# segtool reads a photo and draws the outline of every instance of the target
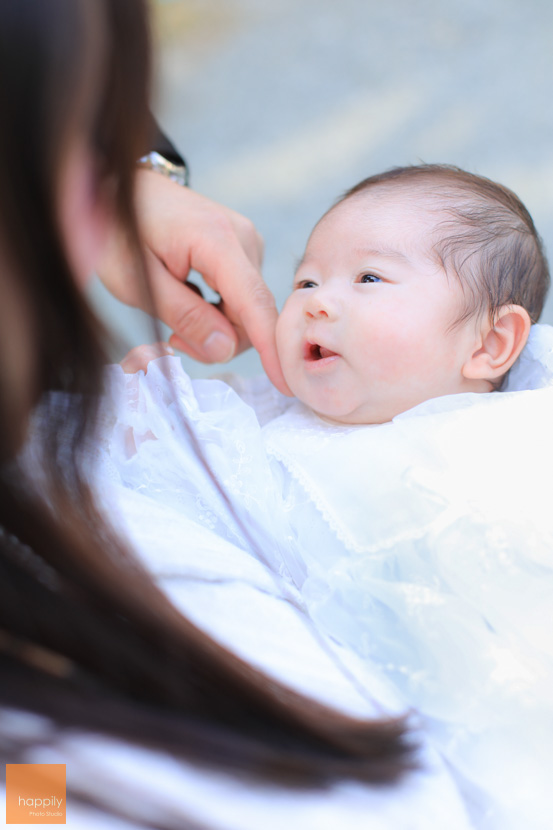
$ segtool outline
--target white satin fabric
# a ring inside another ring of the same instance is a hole
[[[553,507],[549,482],[553,473],[553,328],[534,325],[528,345],[500,392],[449,396],[428,401],[383,425],[346,427],[327,424],[302,405],[279,396],[264,379],[254,382],[230,379],[237,391],[221,381],[190,381],[176,358],[164,357],[149,365],[147,375],[125,376],[119,367],[109,367],[101,437],[100,487],[107,479],[133,502],[135,536],[160,540],[144,547],[143,555],[158,569],[177,567],[184,550],[209,536],[211,547],[234,547],[277,580],[279,592],[306,608],[320,630],[391,679],[405,702],[421,714],[430,739],[451,768],[477,828],[491,830],[546,830],[553,814],[553,568]],[[198,539],[178,538],[182,520]]]

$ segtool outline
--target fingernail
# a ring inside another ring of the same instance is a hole
[[[203,343],[203,351],[207,359],[213,362],[219,362],[223,363],[228,361],[234,356],[235,350],[235,344],[227,335],[218,331],[211,333]]]

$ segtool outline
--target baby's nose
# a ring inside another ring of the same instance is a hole
[[[331,291],[327,291],[325,287],[312,292],[305,302],[305,314],[308,319],[313,319],[317,318],[321,319],[326,318],[330,319],[336,316],[337,312],[337,304]]]
[[[306,308],[306,315],[308,318],[325,317],[329,316],[327,311],[323,308],[316,309],[310,308]]]

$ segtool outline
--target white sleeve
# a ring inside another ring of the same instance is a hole
[[[184,373],[179,358],[163,357],[149,363],[147,371],[125,376],[120,366],[109,367],[106,377],[106,403],[100,418],[99,442],[103,453],[97,478],[99,492],[106,479],[138,493],[144,498],[144,526],[152,513],[148,505],[155,503],[171,508],[180,516],[248,552],[288,580],[302,579],[295,571],[299,559],[286,532],[287,524],[279,491],[265,452],[261,428],[254,411],[231,387],[219,380],[192,380]]]

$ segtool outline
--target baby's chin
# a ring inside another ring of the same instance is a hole
[[[395,417],[421,402],[417,400],[414,404],[397,399],[382,401],[350,401],[346,399],[324,399],[320,396],[296,395],[297,398],[318,417],[323,421],[330,424],[351,426],[374,425],[388,423]]]
[[[365,411],[362,407],[356,409],[352,409],[328,406],[313,405],[304,400],[303,402],[318,418],[327,423],[334,425],[358,426],[375,424],[387,422],[392,419],[381,416],[380,418],[378,413]]]
[[[375,425],[389,423],[396,417],[429,401],[441,398],[454,396],[463,393],[457,392],[448,392],[438,395],[415,396],[411,399],[399,401],[395,400],[386,405],[373,406],[369,404],[360,406],[356,409],[346,410],[338,407],[313,405],[304,399],[303,403],[323,421],[330,424],[355,426],[366,425]],[[478,392],[488,392],[493,390],[479,388]]]
[[[376,425],[390,422],[392,418],[385,418],[377,419],[353,415],[347,416],[333,416],[320,413],[314,410],[312,410],[317,417],[324,422],[332,425],[353,426],[361,426]]]
[[[283,369],[284,376],[294,397],[302,403],[324,422],[335,425],[357,426],[384,423],[390,421],[396,413],[389,415],[385,408],[375,401],[365,401],[353,400],[346,394],[340,395],[340,390],[330,387],[325,390],[321,389],[315,390],[310,386],[300,382],[296,376],[287,377]]]
[[[332,416],[324,414],[312,409],[312,412],[322,421],[328,424],[337,426],[342,425],[354,426],[359,425],[368,425],[366,421],[351,421],[347,419],[342,416]]]

